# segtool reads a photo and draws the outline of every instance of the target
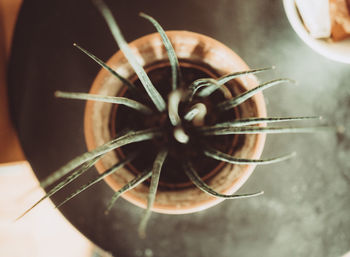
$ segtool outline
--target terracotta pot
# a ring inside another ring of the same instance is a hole
[[[179,59],[190,61],[204,67],[211,67],[219,76],[238,71],[249,70],[247,64],[236,54],[230,49],[221,43],[209,37],[196,33],[184,31],[168,31],[167,35],[172,43]],[[223,200],[212,197],[193,186],[178,190],[163,190],[158,191],[153,211],[162,213],[175,214],[181,214],[194,212],[206,209],[219,203]],[[88,149],[91,150],[111,140],[110,120],[112,109],[112,104],[88,101],[86,105],[84,130]],[[204,181],[217,191],[226,194],[232,194],[240,188],[252,173],[255,167],[254,165],[235,165],[220,163],[217,168],[218,172]],[[162,61],[167,61],[168,57],[158,32],[140,38],[134,41],[130,45],[139,62],[144,66],[151,66]],[[89,93],[105,95],[120,95],[122,91],[122,83],[103,68],[98,74]],[[243,144],[238,150],[234,150],[234,156],[248,158],[259,158],[262,152],[265,140],[265,134],[258,135],[245,135]],[[259,93],[239,106],[239,117],[267,117],[263,95]],[[122,53],[118,51],[107,63],[124,77],[130,78],[136,75]],[[126,166],[105,179],[109,186],[115,190],[119,189],[135,176]],[[140,207],[145,208],[147,202],[148,186],[142,183],[138,187],[122,195],[125,199]],[[255,76],[248,75],[236,79],[242,87],[233,89],[237,94],[257,86],[258,82]],[[101,173],[119,161],[116,152],[112,151],[96,164],[97,171]]]

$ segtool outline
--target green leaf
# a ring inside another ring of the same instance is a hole
[[[203,87],[209,87],[211,86],[216,88],[220,88],[221,85],[219,83],[216,79],[210,78],[200,78],[202,79],[198,79],[191,83],[189,87],[190,92],[189,97],[189,101],[193,101],[192,100],[197,91]]]
[[[207,156],[217,160],[227,162],[233,164],[270,164],[280,162],[291,158],[295,156],[296,154],[295,152],[285,155],[273,158],[267,159],[252,159],[240,158],[236,158],[230,155],[211,148],[208,148],[204,150],[204,154]]]
[[[140,16],[150,21],[156,29],[160,35],[161,37],[167,53],[171,67],[172,75],[172,90],[175,90],[181,82],[181,75],[179,63],[174,49],[168,37],[163,29],[159,23],[152,17],[146,14],[141,12]]]
[[[213,84],[209,85],[198,94],[198,96],[202,97],[206,97],[210,95],[218,89],[223,85],[231,80],[232,80],[238,77],[250,74],[254,74],[268,70],[275,69],[275,67],[273,66],[271,67],[264,68],[258,69],[254,69],[246,71],[237,72],[226,75],[222,77],[217,80],[217,84]]]
[[[87,152],[81,155],[76,157],[63,166],[57,170],[43,181],[39,184],[43,187],[47,187],[58,180],[67,174],[80,165],[86,162],[106,153],[117,148],[131,143],[149,140],[157,136],[161,135],[160,129],[156,128],[142,130],[134,132],[130,132],[126,134],[108,142],[100,146],[89,152]]]
[[[229,81],[240,76],[257,73],[267,70],[274,69],[274,67],[270,67],[268,68],[256,69],[245,71],[232,73],[224,76],[218,79],[208,78],[204,78],[198,79],[191,83],[189,87],[191,94],[190,100],[191,100],[198,90],[202,88],[202,87],[206,87],[197,95],[201,97],[206,97],[208,96],[218,89],[223,85]]]
[[[201,127],[197,129],[204,135],[210,136],[213,135],[219,135],[242,134],[257,134],[266,133],[270,134],[285,133],[312,133],[323,130],[329,130],[330,128],[326,126],[310,127],[255,127],[251,126],[235,127],[223,127],[208,126],[204,127]]]
[[[146,234],[146,230],[147,224],[151,214],[151,209],[153,206],[155,199],[159,181],[161,169],[167,156],[168,152],[166,149],[162,149],[157,155],[155,160],[153,164],[152,172],[152,176],[150,185],[148,197],[147,208],[144,213],[140,223],[138,231],[141,238],[145,238]]]
[[[72,99],[87,100],[99,101],[109,103],[125,105],[126,106],[141,112],[145,114],[152,114],[153,112],[149,107],[134,100],[128,98],[122,97],[106,96],[93,94],[74,92],[68,92],[56,91],[55,94],[56,97]]]
[[[169,94],[168,101],[168,115],[169,119],[173,126],[176,126],[181,123],[181,120],[179,116],[178,110],[180,102],[182,98],[182,91],[180,90],[174,90]]]
[[[153,85],[144,69],[138,62],[132,51],[125,40],[111,12],[109,8],[105,4],[102,0],[95,0],[93,1],[101,13],[105,20],[120,49],[124,54],[126,58],[130,64],[133,68],[148,94],[158,110],[158,111],[162,112],[166,109],[166,105],[164,100],[162,97]]]
[[[146,171],[140,174],[124,186],[114,194],[111,200],[107,206],[107,208],[105,212],[106,216],[108,214],[114,205],[117,199],[125,192],[130,190],[134,188],[143,182],[147,179],[152,175],[152,170],[150,171]]]
[[[192,108],[184,115],[184,119],[187,121],[192,121],[194,118],[200,111],[198,108]]]
[[[229,199],[237,199],[253,197],[256,196],[261,195],[265,192],[262,191],[250,194],[237,194],[227,195],[221,194],[217,192],[210,187],[203,181],[195,170],[190,162],[186,162],[188,163],[184,164],[184,169],[186,174],[193,183],[201,190],[210,195],[218,198]]]
[[[217,124],[212,127],[232,127],[245,126],[258,124],[265,123],[287,122],[291,121],[310,120],[319,120],[323,118],[319,116],[306,116],[304,117],[288,117],[264,118],[260,118],[256,117],[252,118],[244,118]]]
[[[195,104],[185,113],[184,118],[187,122],[193,121],[193,125],[198,127],[199,126],[203,126],[203,125],[205,121],[205,117],[207,113],[207,109],[205,104],[201,103],[196,103],[198,104]]]
[[[85,49],[78,45],[79,44],[74,43],[73,45],[96,62],[97,63],[103,68],[110,72],[110,73],[116,77],[122,82],[131,90],[135,92],[136,91],[138,91],[135,85],[127,79],[122,76],[110,67],[104,62],[100,59]],[[139,94],[141,93],[139,92],[138,92]]]
[[[242,103],[247,100],[251,97],[259,92],[276,85],[280,84],[284,82],[293,82],[291,83],[295,82],[289,79],[275,79],[277,80],[270,81],[262,84],[238,96],[231,99],[225,101],[219,104],[218,103],[218,108],[223,111],[228,110]]]
[[[188,134],[184,131],[183,127],[179,126],[177,127],[173,130],[174,139],[175,138],[179,143],[186,144],[188,143],[190,138]]]
[[[28,209],[20,216],[15,220],[17,220],[21,218],[29,212],[40,203],[47,198],[50,197],[67,185],[76,179],[84,173],[96,163],[102,156],[103,155],[100,155],[91,160],[86,162],[69,176],[53,188],[39,200],[31,207]]]
[[[104,179],[106,177],[112,174],[134,159],[136,155],[134,154],[129,156],[128,157],[116,164],[112,167],[108,169],[97,177],[96,179],[91,180],[87,183],[82,186],[68,197],[61,203],[55,207],[58,208],[60,207],[64,204],[76,196],[90,187]]]

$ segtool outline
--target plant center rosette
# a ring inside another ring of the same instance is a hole
[[[98,95],[127,97],[151,107],[154,112],[147,115],[120,105],[90,100],[86,103],[84,131],[88,150],[91,151],[130,130],[142,130],[155,127],[161,128],[162,135],[148,141],[134,143],[109,152],[100,160],[95,165],[99,173],[103,173],[128,155],[136,151],[137,158],[104,179],[113,190],[117,191],[146,169],[151,168],[157,153],[165,146],[169,151],[163,166],[155,201],[152,210],[159,213],[178,214],[195,212],[211,207],[225,199],[216,198],[200,190],[189,180],[181,163],[185,160],[190,160],[201,179],[214,190],[222,194],[233,194],[244,184],[255,168],[255,164],[229,164],[206,156],[203,151],[207,146],[238,158],[259,159],[265,142],[265,134],[242,134],[214,136],[203,136],[197,130],[202,126],[210,126],[220,123],[249,117],[262,118],[266,117],[266,109],[262,93],[257,93],[239,105],[226,111],[218,111],[217,107],[219,103],[248,91],[259,86],[255,75],[248,74],[229,81],[221,88],[206,98],[194,97],[191,102],[184,100],[179,102],[178,111],[182,128],[188,138],[188,142],[184,143],[178,142],[174,137],[175,128],[171,123],[167,111],[157,112],[145,91],[143,96],[132,94],[123,82],[103,68],[98,74],[89,93]],[[186,91],[193,81],[203,78],[219,78],[230,73],[250,70],[245,62],[229,48],[212,38],[192,32],[184,31],[167,31],[167,35],[179,61],[182,80],[178,90]],[[168,104],[169,96],[172,92],[171,81],[171,70],[167,53],[159,33],[154,33],[135,40],[129,45],[138,62],[142,65],[155,87]],[[108,60],[107,65],[142,90],[144,90],[135,72],[120,50]],[[146,208],[149,189],[149,179],[133,189],[124,193],[122,197],[139,207]],[[195,120],[188,121],[184,119],[185,114],[197,103],[205,104],[206,113],[202,121],[196,124]]]

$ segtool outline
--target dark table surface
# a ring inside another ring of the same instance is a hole
[[[350,135],[348,129],[350,122],[350,65],[333,62],[315,53],[298,38],[287,21],[281,1],[277,0],[218,0],[214,1],[192,0],[165,1],[157,0],[142,0],[106,1],[112,9],[128,42],[153,31],[153,27],[145,20],[138,17],[139,10],[152,15],[168,30],[178,29],[199,32],[217,39],[230,47],[244,59],[251,68],[277,65],[277,70],[258,76],[262,81],[287,76],[300,82],[297,86],[283,86],[267,90],[265,94],[269,116],[322,115],[328,123],[336,126],[339,131],[302,135],[269,135],[263,155],[267,157],[297,151],[297,157],[282,163],[257,167],[254,174],[239,192],[265,191],[264,196],[245,200],[226,201],[201,213],[177,216],[153,214],[149,225],[148,236],[145,240],[138,239],[137,228],[142,210],[120,199],[110,216],[104,216],[105,206],[114,192],[103,182],[85,192],[62,207],[61,211],[73,225],[96,244],[117,256],[257,256],[340,256],[350,249]],[[106,61],[118,49],[101,16],[89,1],[65,1],[25,0],[20,13],[13,43],[13,49],[8,77],[11,114],[19,135],[25,154],[40,180],[75,156],[86,151],[83,133],[83,118],[84,106],[83,102],[54,99],[54,90],[87,91],[99,69],[97,65],[75,49],[71,43],[77,42]],[[79,185],[97,175],[91,170],[85,177],[52,198],[55,203],[60,202]]]

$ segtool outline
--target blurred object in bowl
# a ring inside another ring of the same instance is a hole
[[[303,20],[305,26],[309,32],[312,37],[317,38],[326,38],[330,37],[331,33],[331,20],[330,15],[329,4],[329,0],[296,0],[296,4],[298,8],[300,15]]]
[[[295,0],[283,0],[284,8],[288,19],[292,27],[299,37],[311,48],[315,51],[324,56],[328,58],[336,61],[350,64],[350,37],[340,41],[336,41],[329,39],[317,39],[311,36],[307,29],[306,29],[298,11]]]
[[[330,4],[330,13],[332,28],[331,34],[331,38],[335,41],[343,40],[344,39],[350,37],[350,10],[349,8],[350,4],[350,0],[329,0]]]

